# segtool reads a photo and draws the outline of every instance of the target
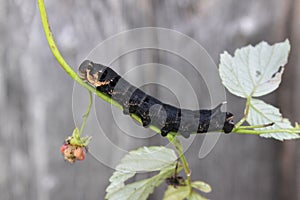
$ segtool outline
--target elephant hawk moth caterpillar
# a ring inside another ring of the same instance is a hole
[[[162,136],[166,136],[169,132],[178,132],[187,139],[192,132],[205,133],[209,131],[223,130],[226,133],[230,133],[234,127],[233,118],[233,114],[228,112],[222,112],[221,109],[222,103],[213,109],[195,110],[182,109],[162,102],[159,100],[147,94],[140,89],[132,85],[124,79],[112,69],[106,66],[92,62],[86,59],[79,67],[79,77],[95,88],[99,91],[107,95],[120,104],[123,108],[123,113],[127,115],[134,114],[140,118],[144,127],[152,125],[160,128]]]

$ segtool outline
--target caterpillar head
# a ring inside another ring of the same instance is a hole
[[[88,60],[84,60],[86,61],[83,61],[79,67],[78,72],[79,77],[84,80],[86,81],[88,76],[88,73],[91,72],[94,66],[94,63]]]
[[[107,74],[107,67],[103,65],[99,64],[96,64],[88,60],[86,60],[79,66],[78,73],[79,77],[90,84],[91,85],[96,87],[108,84],[110,82],[106,80],[101,80],[101,78],[105,78]]]

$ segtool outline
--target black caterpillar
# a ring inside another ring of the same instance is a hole
[[[145,93],[141,90],[132,85],[110,68],[103,65],[94,63],[86,59],[79,67],[79,76],[93,86],[99,91],[107,95],[117,102],[122,105],[124,114],[134,114],[140,117],[143,126],[146,127],[153,125],[160,128],[162,136],[166,136],[169,132],[178,132],[186,138],[188,138],[192,132],[203,133],[215,130],[222,130],[226,133],[230,133],[234,127],[233,118],[233,114],[221,111],[222,103],[215,108],[210,110],[196,110],[180,109],[168,104],[166,104],[151,96]]]

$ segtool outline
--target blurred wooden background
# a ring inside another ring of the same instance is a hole
[[[48,200],[53,199],[87,199],[91,200],[103,199],[108,180],[113,170],[105,166],[88,156],[85,162],[70,165],[64,162],[58,149],[66,136],[71,133],[74,126],[72,111],[72,89],[74,83],[59,66],[51,54],[46,42],[35,1],[10,1],[0,0],[0,58],[1,62],[0,73],[0,124],[0,190],[1,200],[28,199]],[[237,48],[250,44],[254,45],[263,40],[273,43],[290,38],[292,49],[284,75],[283,82],[278,90],[264,99],[281,108],[282,113],[293,122],[300,121],[299,94],[300,86],[300,4],[300,0],[267,0],[263,1],[217,0],[129,0],[125,1],[109,0],[90,0],[84,1],[78,0],[46,1],[46,5],[52,30],[61,51],[71,66],[77,67],[95,45],[107,38],[122,31],[134,28],[149,26],[165,27],[179,31],[191,37],[203,45],[218,65],[219,54],[226,50],[231,53]],[[193,144],[186,153],[193,172],[193,178],[203,180],[211,184],[213,191],[207,195],[210,199],[259,200],[293,200],[300,199],[300,154],[299,141],[280,142],[255,136],[240,136],[231,134],[221,137],[213,151],[204,159],[198,160],[199,145]],[[243,100],[228,94],[228,109],[240,118],[242,114]],[[139,145],[155,145],[161,142],[160,136],[149,140],[145,140]],[[150,199],[161,199],[163,192],[157,189]],[[131,149],[135,147],[136,143],[127,141],[126,148]],[[101,141],[94,141],[101,147]],[[136,126],[132,126],[132,131],[136,131]],[[111,155],[110,149],[107,150],[106,154]],[[195,141],[200,143],[203,137]],[[152,61],[159,60],[154,56]]]

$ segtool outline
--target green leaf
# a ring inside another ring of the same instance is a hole
[[[112,199],[116,199],[120,196],[125,198],[127,194],[129,199],[139,196],[142,190],[143,195],[139,197],[141,198],[148,195],[153,192],[154,187],[158,185],[166,178],[170,176],[174,172],[175,168],[175,164],[177,160],[177,156],[173,150],[163,147],[154,146],[152,147],[145,147],[129,152],[121,161],[119,165],[117,165],[116,170],[113,174],[110,179],[110,185],[106,189],[107,194],[105,198]],[[136,182],[131,184],[125,185],[125,181],[134,176],[138,172],[151,172],[154,171],[161,171],[159,174],[151,178]],[[178,169],[179,172],[182,169]]]
[[[106,188],[106,192],[109,193],[111,193],[116,191],[125,186],[124,182],[135,175],[137,173],[133,172],[117,171],[115,171],[112,176],[111,176],[109,180],[112,183]]]
[[[200,181],[193,181],[195,182],[191,182],[193,183],[191,184],[193,188],[197,189],[203,192],[207,193],[211,192],[211,186],[208,184],[204,182]]]
[[[282,117],[281,113],[280,113],[279,109],[269,104],[267,104],[261,100],[254,99],[250,99],[250,107],[248,116],[247,121],[250,125],[261,125],[270,123],[274,122],[275,124],[272,126],[267,127],[263,128],[258,128],[255,130],[274,130],[274,132],[262,134],[260,134],[260,136],[268,138],[273,138],[281,141],[285,140],[294,139],[300,138],[299,133],[300,133],[300,129],[296,127],[293,127],[288,119]],[[279,131],[277,131],[279,129],[283,129]]]
[[[246,98],[251,96],[258,97],[269,93],[277,89],[281,81],[281,77],[284,69],[283,67],[287,62],[288,56],[290,49],[290,44],[288,40],[283,41],[285,42],[275,44],[271,46],[265,42],[260,43],[254,47],[250,45],[236,50],[233,56],[226,52],[221,55],[219,71],[223,84],[230,92],[238,96]]]
[[[160,173],[150,178],[139,181],[120,187],[116,190],[112,190],[112,191],[107,193],[105,198],[111,200],[120,200],[118,199],[127,200],[146,200],[150,194],[154,191],[154,188],[160,185],[167,177],[171,176],[174,172],[174,167],[168,167],[160,172]]]
[[[189,200],[208,200],[208,199],[199,194],[194,191],[193,190],[189,197]]]
[[[177,157],[175,153],[172,149],[170,149],[163,147],[155,146],[151,146],[153,147],[143,147],[131,152],[124,157],[116,168],[118,171],[139,172],[145,172],[158,171],[164,168],[174,164],[174,163],[177,159]]]
[[[188,197],[190,193],[190,188],[187,186],[179,186],[175,188],[173,187],[175,186],[168,186],[168,188],[165,193],[164,196],[163,200],[182,200]]]

